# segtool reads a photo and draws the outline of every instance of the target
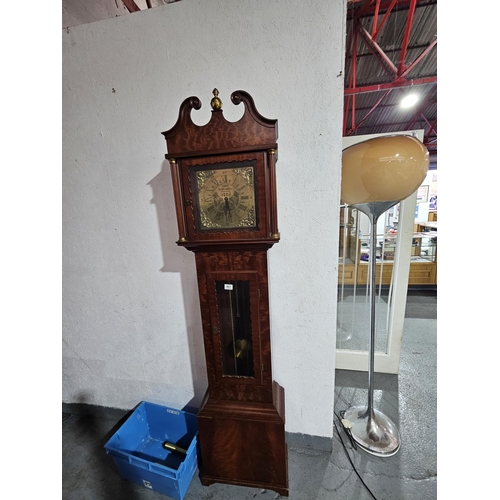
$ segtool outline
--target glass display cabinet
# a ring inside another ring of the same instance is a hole
[[[341,206],[340,211],[339,258],[339,284],[350,285],[359,284],[366,285],[368,280],[370,254],[369,245],[369,228],[366,215],[351,207]],[[415,225],[416,230],[413,234],[410,263],[409,285],[437,285],[437,222],[433,223]],[[376,274],[377,284],[380,284],[380,276],[382,276],[382,284],[388,286],[391,282],[395,253],[397,233],[397,206],[394,210],[389,210],[385,218],[381,216],[381,223],[377,226],[376,265]]]

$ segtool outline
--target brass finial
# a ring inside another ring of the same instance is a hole
[[[211,103],[210,103],[213,110],[221,110],[222,108],[222,103],[218,96],[220,94],[219,93],[218,89],[214,88],[213,93],[214,97],[212,98]]]

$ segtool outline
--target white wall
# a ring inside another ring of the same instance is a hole
[[[192,112],[195,123],[203,124],[209,121],[211,90],[218,87],[226,118],[234,122],[244,111],[230,103],[229,93],[240,88],[251,94],[261,115],[278,119],[279,137],[277,172],[280,241],[269,252],[273,377],[286,389],[286,431],[332,437],[335,343],[338,234],[340,191],[342,109],[345,20],[345,0],[320,0],[313,2],[294,0],[186,0],[151,10],[63,30],[63,402],[84,402],[128,410],[143,399],[177,407],[199,403],[207,386],[193,253],[175,245],[178,236],[169,170],[164,157],[166,150],[161,132],[174,125],[182,99],[194,94],[202,100],[202,110]]]

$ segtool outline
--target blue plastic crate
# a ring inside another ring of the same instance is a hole
[[[188,488],[197,467],[197,441],[198,435],[197,418],[194,414],[148,402],[141,402],[120,428],[109,440],[105,445],[106,452],[112,457],[121,476],[128,480],[178,500],[182,500]],[[186,455],[168,451],[161,445],[166,441],[173,443],[186,450]]]

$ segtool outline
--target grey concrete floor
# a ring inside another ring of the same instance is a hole
[[[437,405],[436,400],[437,382],[436,363],[437,303],[436,292],[410,293],[408,297],[399,375],[374,374],[374,404],[395,422],[401,434],[401,450],[393,457],[379,458],[352,447],[346,435],[336,422],[352,462],[373,496],[368,491],[356,474],[348,458],[335,428],[331,451],[324,451],[302,446],[299,440],[291,436],[288,447],[290,500],[362,500],[375,498],[379,500],[433,500],[437,498]],[[168,497],[129,482],[120,477],[111,458],[105,453],[104,445],[119,425],[119,417],[104,413],[87,415],[63,413],[62,426],[62,500],[162,500]],[[281,498],[274,491],[219,484],[203,487],[196,473],[183,500],[260,500]],[[366,405],[368,380],[367,373],[336,370],[335,411],[338,414],[352,405]]]

